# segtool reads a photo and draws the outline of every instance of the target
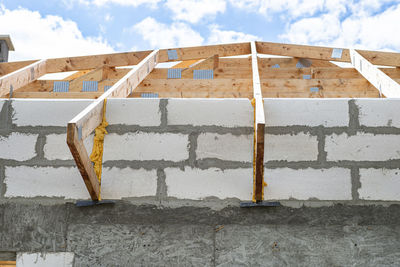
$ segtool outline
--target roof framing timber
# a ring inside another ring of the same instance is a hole
[[[133,69],[127,73],[124,77],[111,87],[108,91],[104,93],[96,100],[69,122],[67,128],[67,143],[91,197],[93,201],[98,201],[100,198],[100,184],[94,170],[84,145],[83,141],[102,121],[104,109],[104,100],[108,97],[127,97],[153,69],[156,66],[158,57],[159,50],[155,50],[151,53]]]
[[[265,119],[264,107],[259,74],[257,56],[257,51],[255,42],[251,42],[252,67],[253,81],[254,114],[254,145],[253,158],[254,192],[253,201],[258,202],[263,201],[264,183],[264,176],[263,178],[264,170],[264,141]]]
[[[351,48],[350,55],[352,64],[357,71],[362,75],[374,86],[378,89],[380,93],[389,98],[400,98],[400,84],[395,81],[382,71],[372,64],[362,56],[355,50]]]

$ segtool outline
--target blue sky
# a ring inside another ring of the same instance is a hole
[[[17,51],[10,53],[10,60],[56,57],[148,49],[236,42],[255,40],[318,45],[363,48],[374,50],[385,50],[400,51],[400,0],[365,0],[361,1],[351,0],[213,0],[65,0],[58,1],[54,0],[42,1],[34,0],[0,0],[0,34],[10,34]]]

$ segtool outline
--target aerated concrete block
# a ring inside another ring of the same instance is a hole
[[[129,125],[152,126],[159,126],[161,121],[161,113],[159,109],[159,99],[148,99],[135,98],[131,99],[109,99],[107,102],[107,107],[106,116],[107,120],[110,125],[119,124]]]
[[[167,189],[167,195],[170,197],[175,197],[181,199],[193,199],[197,200],[206,198],[207,197],[216,197],[221,199],[232,198],[238,198],[244,200],[249,200],[252,198],[253,182],[253,169],[231,169],[222,171],[222,170],[214,168],[203,170],[186,167],[184,170],[173,168],[169,168],[165,169]]]
[[[311,199],[326,200],[352,200],[351,185],[351,173],[349,169],[340,168],[318,169],[313,169],[309,168],[305,169],[299,169],[279,168],[277,169],[265,169],[264,178],[267,185],[264,192],[265,198],[271,200],[275,199],[279,200],[288,199],[307,200]]]
[[[110,134],[105,137],[104,148],[103,161],[112,160],[155,160],[178,161],[186,160],[189,156],[188,147],[188,136],[183,134],[163,133],[164,134],[156,133],[148,133],[141,132],[137,133],[129,133],[121,135],[115,134]]]
[[[312,136],[308,134],[300,133],[296,134],[271,135],[269,134],[265,135],[264,161],[278,160],[293,161],[308,161],[317,160],[318,156],[318,141],[316,136]]]
[[[89,194],[81,176],[77,168],[73,168],[61,167],[57,168],[51,167],[38,167],[21,166],[17,167],[5,167],[5,177],[4,181],[6,188],[5,197],[62,197],[66,199],[89,199]]]
[[[253,136],[249,135],[243,135],[237,136],[230,134],[203,133],[198,136],[196,154],[196,159],[214,158],[231,161],[252,162],[253,154]]]
[[[44,146],[44,157],[49,160],[72,160],[73,158],[68,146],[66,142],[67,134],[50,134],[46,136],[46,142]],[[93,147],[93,140],[94,134],[90,134],[84,141],[84,144],[86,148],[88,155],[90,155]]]
[[[272,99],[264,99],[264,105],[266,126],[289,126],[293,125],[312,126],[318,126],[320,125],[328,127],[343,126],[348,126],[349,120],[349,116],[348,99],[279,99],[276,98]]]
[[[348,160],[363,161],[385,161],[393,159],[400,159],[400,135],[393,135],[361,133],[353,136],[349,136],[345,133],[339,135],[335,134],[326,137],[325,142],[325,150],[327,153],[327,160],[330,161]]]
[[[143,169],[139,169],[137,170],[129,168],[120,169],[118,168],[103,168],[102,177],[102,187],[101,194],[104,199],[120,199],[126,197],[134,197],[155,196],[157,189],[157,171],[155,170],[147,171]]]
[[[241,127],[253,127],[253,109],[249,100],[247,99],[169,99],[167,107],[168,113],[168,125],[182,125],[205,126]]]
[[[360,125],[372,127],[383,127],[387,126],[396,127],[400,127],[400,116],[399,118],[400,110],[400,99],[357,99],[356,103],[359,108],[359,119]]]
[[[74,252],[48,252],[32,253],[18,252],[17,255],[16,266],[21,267],[32,267],[36,266],[41,267],[52,267],[56,266],[63,267],[73,267],[74,261]]]
[[[371,200],[396,201],[400,201],[400,169],[386,169],[360,168],[360,176],[361,188],[358,189],[360,199]]]
[[[21,161],[28,160],[36,156],[35,147],[38,135],[36,134],[25,134],[13,132],[7,137],[0,136],[0,159],[9,159]]]
[[[62,126],[66,127],[68,122],[77,115],[93,101],[91,100],[83,100],[75,99],[67,100],[49,99],[47,100],[25,99],[12,100],[12,106],[14,113],[12,122],[18,126]]]

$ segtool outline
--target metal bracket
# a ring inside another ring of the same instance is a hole
[[[310,80],[311,79],[311,75],[303,75],[303,79]]]
[[[342,49],[340,48],[333,48],[331,56],[331,58],[334,58],[341,59],[342,55]]]
[[[30,68],[31,76],[31,80],[34,80],[35,76],[34,68],[32,68],[34,67]]]
[[[82,88],[82,92],[97,92],[98,90],[98,82],[96,81],[83,81]]]
[[[54,81],[53,86],[53,92],[68,92],[69,90],[69,82],[67,81]]]
[[[10,85],[9,97],[11,100],[13,93],[13,87],[14,86]]]
[[[80,126],[77,128],[78,134],[78,139],[81,140],[82,138],[82,126]]]
[[[178,58],[177,51],[174,49],[169,49],[171,50],[167,50],[168,58],[170,60],[177,60]]]
[[[319,87],[311,87],[310,90],[310,92],[319,92]]]
[[[205,70],[193,70],[193,79],[213,79],[213,71],[212,69],[209,69]]]
[[[141,97],[144,98],[158,98],[158,93],[141,93]]]
[[[276,65],[271,66],[271,68],[280,68],[280,65],[278,64],[274,64]]]
[[[167,76],[168,79],[181,79],[182,69],[178,68],[176,69],[168,69]]]
[[[104,92],[108,91],[112,86],[109,85],[105,85],[104,88]]]
[[[241,202],[240,205],[241,208],[259,207],[276,207],[281,206],[280,202],[274,201],[270,202],[266,201],[255,202],[249,201],[251,202]]]

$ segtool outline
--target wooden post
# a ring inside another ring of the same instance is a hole
[[[257,51],[255,42],[253,41],[251,44],[252,66],[253,82],[254,113],[254,144],[253,161],[254,187],[253,198],[253,202],[259,202],[263,200],[264,196],[264,140],[265,118],[260,79],[258,70]]]

